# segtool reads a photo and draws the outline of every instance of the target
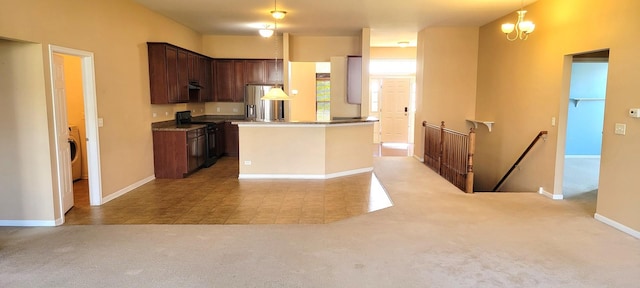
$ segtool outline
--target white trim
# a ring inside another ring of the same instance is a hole
[[[124,188],[119,190],[114,193],[110,194],[102,199],[102,203],[99,205],[106,203],[127,193],[151,181],[155,180],[155,175],[151,175]]]
[[[542,195],[552,199],[555,200],[561,200],[563,199],[563,195],[561,194],[553,194],[549,192],[544,190],[543,187],[539,187],[538,193]]]
[[[294,122],[245,122],[239,121],[237,122],[232,122],[232,124],[236,124],[240,127],[257,127],[280,128],[294,128],[303,127],[326,128],[344,126],[352,126],[373,125],[374,121],[364,122],[343,123],[337,124],[331,124],[315,123],[317,124],[309,123],[301,123],[297,124]]]
[[[58,220],[0,220],[0,226],[5,226],[26,227],[48,226],[56,226],[61,224],[57,224]]]
[[[70,48],[53,45],[49,45],[49,53],[50,69],[53,69],[53,54],[56,53],[76,56],[81,58],[82,80],[84,105],[87,158],[89,182],[90,204],[94,206],[102,204],[102,185],[98,125],[97,98],[95,79],[94,53]],[[66,117],[66,115],[55,116],[53,117]],[[61,203],[59,203],[62,208],[62,198],[60,194]],[[53,79],[51,79],[53,90]],[[53,77],[53,72],[50,76]],[[62,194],[62,191],[57,192]]]
[[[339,177],[346,176],[373,171],[373,167],[369,167],[365,168],[357,169],[335,173],[327,174],[239,174],[238,179],[329,179]]]
[[[601,215],[597,213],[594,213],[594,218],[599,221],[615,228],[636,238],[640,239],[640,231],[635,230],[618,222]]]
[[[424,163],[424,158],[422,157],[420,157],[414,154],[413,157],[414,158],[420,162]]]
[[[594,159],[597,158],[601,158],[601,155],[565,155],[565,159],[570,158],[590,158]]]

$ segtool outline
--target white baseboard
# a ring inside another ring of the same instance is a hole
[[[365,168],[357,169],[335,173],[327,174],[239,174],[238,179],[308,179],[310,180],[315,179],[329,179],[339,177],[346,176],[373,171],[373,167],[369,167]]]
[[[565,158],[590,158],[592,159],[601,158],[601,155],[565,155]]]
[[[0,220],[0,226],[5,226],[26,227],[49,226],[57,226],[57,220]]]
[[[549,198],[556,200],[561,200],[563,199],[563,195],[559,194],[553,194],[549,192],[544,190],[543,187],[539,187],[538,193],[543,195]]]
[[[594,218],[599,221],[604,223],[615,228],[636,238],[640,239],[640,231],[635,230],[618,222],[601,215],[597,213],[595,213]]]
[[[413,155],[413,158],[417,159],[418,161],[424,163],[424,158],[422,157],[417,156],[419,155]]]
[[[155,175],[151,175],[126,187],[107,196],[102,198],[102,204],[104,204],[125,194],[155,179]]]

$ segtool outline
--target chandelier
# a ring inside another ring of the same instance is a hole
[[[517,11],[518,17],[516,24],[511,23],[507,23],[503,24],[501,28],[503,33],[505,33],[508,41],[514,41],[518,39],[522,40],[526,40],[530,34],[535,30],[535,24],[531,21],[525,21],[524,18],[527,11],[523,9],[523,1],[521,1],[521,10]]]

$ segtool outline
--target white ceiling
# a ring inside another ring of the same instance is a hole
[[[519,9],[522,1],[513,0],[331,0],[278,0],[277,9],[287,11],[286,18],[278,22],[278,31],[303,36],[345,36],[360,35],[362,28],[371,28],[371,46],[391,47],[402,41],[410,41],[411,45],[416,45],[417,32],[427,27],[448,26],[480,26]],[[204,34],[229,35],[257,35],[257,27],[274,23],[269,12],[274,9],[274,1],[270,0],[134,0],[146,7]],[[525,5],[535,2],[536,0],[523,1]]]

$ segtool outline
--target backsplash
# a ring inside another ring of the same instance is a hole
[[[193,116],[205,115],[205,103],[181,103],[177,104],[151,104],[151,112],[152,122],[159,122],[164,121],[171,120],[175,119],[175,112],[182,111],[190,110]]]
[[[205,115],[244,115],[244,103],[222,102],[206,102],[205,105]]]

